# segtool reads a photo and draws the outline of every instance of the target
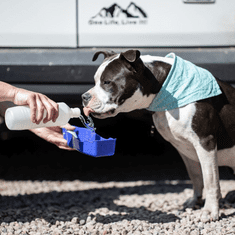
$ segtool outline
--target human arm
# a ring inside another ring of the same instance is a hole
[[[58,116],[58,108],[56,103],[44,95],[39,93],[28,91],[24,89],[17,88],[9,84],[0,81],[0,113],[3,117],[7,108],[14,106],[13,103],[16,105],[28,105],[31,110],[31,117],[35,118],[35,123],[40,123],[43,117],[44,107],[47,111],[47,115],[43,122],[50,121],[50,120],[55,121]],[[62,131],[60,127],[56,126],[54,127],[50,127],[38,128],[30,130],[32,132],[43,139],[53,144],[62,149],[69,150],[75,150],[67,146],[67,141],[63,137]],[[73,130],[76,128],[68,124],[64,126],[67,130]],[[36,112],[42,113],[36,117]],[[9,100],[11,102],[5,102]],[[54,111],[54,116],[52,115]]]
[[[0,102],[6,101],[10,101],[17,105],[28,105],[31,111],[31,121],[34,123],[38,124],[43,120],[43,124],[51,120],[55,122],[59,114],[59,111],[58,104],[53,101],[46,96],[42,94],[15,87],[11,85],[4,82],[0,82]],[[47,112],[47,116],[43,119],[43,118],[44,110],[48,111]]]

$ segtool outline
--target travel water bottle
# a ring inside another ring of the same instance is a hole
[[[5,121],[8,128],[8,129],[13,130],[22,130],[39,128],[43,127],[62,126],[67,124],[71,117],[72,118],[77,118],[81,116],[81,112],[79,108],[71,108],[66,104],[62,102],[58,103],[59,107],[59,115],[55,122],[50,121],[46,123],[42,121],[38,124],[32,122],[30,118],[30,108],[27,106],[18,106],[12,107],[7,109],[5,115]],[[44,110],[44,113],[43,118],[47,117],[46,116],[46,110]]]

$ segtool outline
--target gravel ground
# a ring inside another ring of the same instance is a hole
[[[203,223],[199,221],[198,216],[201,210],[196,210],[186,209],[186,211],[182,211],[183,202],[193,194],[189,180],[167,180],[151,181],[143,180],[119,182],[101,182],[74,180],[52,181],[46,180],[42,181],[22,180],[16,181],[0,180],[1,189],[0,208],[0,219],[1,223],[0,230],[1,234],[55,234],[92,234],[102,235],[109,234],[116,234],[120,235],[131,234],[144,234],[148,235],[167,234],[189,234],[193,235],[200,234],[235,234],[235,204],[232,204],[223,199],[220,204],[221,212],[221,216],[218,222]],[[222,193],[223,197],[230,191],[235,190],[235,185],[233,181],[229,180],[221,180]]]
[[[216,222],[203,223],[198,220],[200,209],[195,210],[187,209],[183,211],[183,204],[193,193],[192,186],[182,161],[175,151],[168,145],[164,143],[157,145],[157,154],[153,154],[156,148],[155,140],[147,138],[143,149],[141,149],[142,140],[137,136],[132,147],[130,142],[125,146],[128,135],[118,139],[116,153],[113,157],[96,159],[74,152],[62,151],[33,136],[26,136],[21,133],[20,138],[18,134],[13,138],[4,141],[1,146],[0,183],[0,231],[1,235],[13,234],[25,235],[29,234],[38,235],[74,234],[105,235],[111,234],[124,235],[130,234],[139,235],[176,234],[180,235],[187,234],[193,235],[206,234],[235,234],[235,203],[229,196],[235,188],[234,176],[228,168],[220,168],[222,198],[220,202],[220,220]],[[128,125],[129,131],[134,133],[135,129]]]

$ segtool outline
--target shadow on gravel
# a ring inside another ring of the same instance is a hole
[[[27,195],[9,196],[1,196],[0,201],[0,222],[8,222],[8,223],[16,221],[29,222],[38,218],[42,218],[54,225],[57,220],[64,221],[70,221],[75,217],[79,217],[79,220],[86,219],[89,213],[93,212],[97,209],[103,210],[106,215],[100,214],[102,213],[96,215],[96,222],[108,223],[121,221],[125,219],[129,221],[137,219],[147,221],[151,223],[162,222],[166,223],[175,221],[179,218],[173,214],[167,214],[159,210],[153,208],[157,206],[152,202],[145,206],[136,207],[132,207],[130,202],[128,207],[124,205],[119,205],[114,201],[119,199],[120,196],[126,195],[130,196],[135,194],[139,195],[150,194],[154,194],[174,192],[174,193],[179,192],[191,186],[187,184],[169,185],[164,183],[160,184],[151,185],[130,187],[116,188],[117,187],[102,189],[92,189],[80,191],[64,192],[58,192],[54,191],[49,193],[43,193]],[[111,215],[107,215],[107,210],[115,212]],[[156,203],[160,203],[157,200]]]

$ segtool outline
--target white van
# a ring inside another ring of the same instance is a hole
[[[94,52],[98,50],[107,50],[111,49],[118,52],[131,48],[139,48],[142,54],[147,54],[164,56],[170,52],[174,52],[181,57],[208,69],[216,76],[235,85],[235,0],[229,0],[137,0],[133,1],[119,0],[21,0],[0,0],[0,68],[1,80],[11,83],[17,86],[43,93],[56,100],[75,104],[80,102],[80,95],[89,89],[93,84],[93,77],[97,67],[102,61],[101,57],[95,62],[91,61]]]

